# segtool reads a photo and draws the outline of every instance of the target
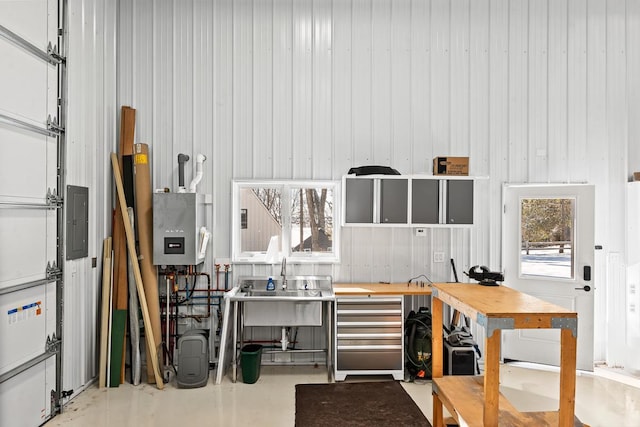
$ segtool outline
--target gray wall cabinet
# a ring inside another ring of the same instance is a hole
[[[474,212],[474,177],[433,176],[393,176],[381,175],[359,176],[345,175],[343,179],[344,214],[342,222],[344,226],[407,226],[446,227],[469,226],[473,224]]]

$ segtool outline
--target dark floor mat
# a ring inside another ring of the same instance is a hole
[[[340,383],[326,384],[296,384],[296,411],[295,415],[296,427],[313,427],[364,426],[368,427],[383,426],[432,426],[412,399],[397,381],[386,381],[384,382]]]

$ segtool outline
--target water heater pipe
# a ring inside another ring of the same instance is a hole
[[[184,175],[184,163],[186,163],[190,159],[188,155],[179,152],[178,157],[179,175],[178,177],[179,181],[179,185],[178,192],[183,193],[185,192]]]
[[[201,181],[203,173],[202,166],[203,162],[206,160],[206,156],[202,154],[198,154],[196,158],[196,175],[193,179],[190,184],[189,191],[191,193],[195,193],[197,184]]]

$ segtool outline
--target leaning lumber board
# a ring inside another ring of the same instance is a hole
[[[120,374],[122,367],[122,358],[125,334],[127,319],[127,310],[113,310],[111,333],[111,366],[109,382],[109,387],[119,387],[121,381],[122,383]]]
[[[109,333],[109,315],[111,287],[112,257],[111,253],[112,249],[112,237],[107,237],[104,241],[103,247],[102,280],[101,307],[100,349],[99,364],[99,388],[104,388],[106,385],[107,357]]]
[[[152,328],[148,333],[153,333],[156,343],[161,346],[162,337],[158,286],[156,269],[153,264],[153,231],[152,198],[149,158],[149,148],[147,144],[134,144],[134,171],[136,215],[136,225],[138,232],[138,243],[142,276]],[[147,379],[152,384],[153,373],[150,358],[153,354],[163,354],[160,346],[155,353],[147,352]]]
[[[113,247],[114,249],[114,309],[126,309],[128,298],[126,247],[126,238],[124,235],[124,222],[128,220],[126,215],[123,216],[119,205],[120,201],[116,199],[116,205],[114,235]],[[124,105],[121,109],[121,117],[119,149],[118,159],[120,170],[123,171],[123,156],[131,156],[133,153],[133,149],[135,133],[135,120],[136,110]],[[124,203],[126,213],[127,204]]]
[[[124,224],[128,250],[131,259],[142,313],[144,326],[146,331],[151,331],[151,323],[143,284],[136,250],[134,237],[130,225],[127,220]],[[160,372],[156,350],[157,348],[153,334],[147,333],[145,335],[147,346],[147,350],[157,357],[151,357],[157,389],[163,389],[164,385],[161,373]],[[127,213],[125,206],[124,192],[121,174],[117,156],[115,153],[111,153],[111,159],[116,185],[117,195],[120,201],[121,212],[124,218]]]
[[[120,205],[120,199],[116,200],[115,223],[113,232],[114,262],[114,288],[112,300],[114,310],[123,310],[126,312],[128,304],[128,286],[126,237],[124,233],[124,223],[129,221],[125,213],[123,217]],[[135,134],[135,116],[136,110],[124,105],[121,109],[119,151],[118,158],[120,170],[123,171],[124,158],[128,156],[129,162],[132,154]],[[119,364],[120,368],[120,382],[123,383],[125,378],[126,338],[126,331],[122,338],[123,342],[122,346],[116,346],[116,350],[121,349],[119,354],[113,354],[111,363]],[[133,193],[133,189],[122,186],[125,188],[125,193]],[[130,185],[133,180],[127,180],[121,175],[123,182],[127,181]],[[123,202],[126,214],[127,203]],[[120,358],[119,363],[113,359],[118,357]]]
[[[129,284],[129,303],[128,307],[130,339],[131,345],[130,365],[131,367],[131,383],[139,386],[141,375],[140,333],[139,318],[139,302],[137,292],[135,286],[135,279],[133,276],[133,268],[131,264],[132,260],[129,258],[128,280]],[[135,221],[133,208],[128,207],[129,222],[132,230],[135,234]],[[149,375],[153,376],[153,370]]]

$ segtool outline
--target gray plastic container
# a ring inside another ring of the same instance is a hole
[[[195,388],[205,386],[208,381],[209,371],[209,359],[208,330],[202,329],[192,329],[184,333],[178,340],[178,357],[177,384],[179,388]]]

